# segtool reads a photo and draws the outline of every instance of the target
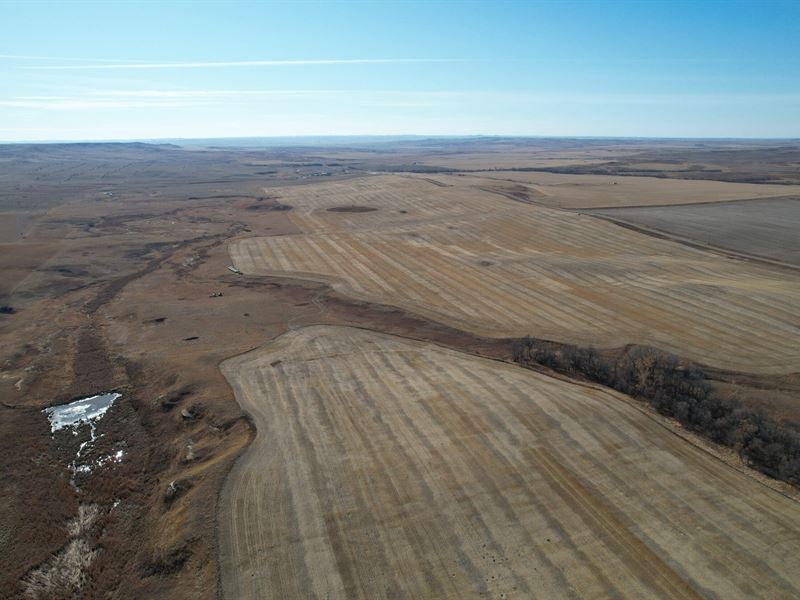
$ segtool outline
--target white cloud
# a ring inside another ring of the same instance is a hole
[[[458,62],[457,59],[411,58],[387,58],[383,59],[322,59],[300,60],[258,60],[194,62],[144,63],[117,62],[98,64],[100,61],[91,64],[73,65],[42,65],[18,66],[17,69],[34,70],[78,70],[141,69],[184,69],[207,68],[253,67],[266,66],[292,66],[327,65],[382,64]]]
[[[148,108],[186,108],[193,105],[185,102],[151,101],[116,100],[86,99],[55,97],[54,98],[22,99],[0,100],[0,107],[34,110],[80,110],[103,109]]]
[[[57,56],[42,56],[28,55],[6,54],[0,54],[0,59],[27,60],[67,61],[107,63],[128,63],[143,62],[141,61],[118,59],[96,59],[69,57]]]
[[[502,92],[473,90],[451,91],[433,91],[333,89],[309,89],[246,90],[234,89],[202,90],[162,90],[158,89],[112,90],[95,89],[55,95],[21,95],[0,99],[0,107],[36,110],[167,109],[202,107],[261,106],[286,107],[286,103],[346,101],[350,105],[404,109],[462,107],[479,105],[523,109],[558,106],[628,106],[632,107],[689,106],[705,107],[722,106],[757,106],[800,103],[800,94],[647,94],[510,91]]]

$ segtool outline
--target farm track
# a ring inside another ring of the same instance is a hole
[[[226,598],[584,598],[794,598],[800,594],[800,559],[794,551],[800,539],[800,506],[669,433],[621,396],[425,343],[347,327],[316,326],[293,330],[260,349],[224,362],[221,368],[257,429],[256,438],[229,475],[220,505],[220,543],[223,593]]]
[[[239,240],[229,248],[235,265],[247,274],[286,275],[328,281],[341,292],[369,301],[395,305],[462,329],[494,338],[527,335],[604,346],[638,343],[653,345],[718,368],[757,373],[787,373],[800,371],[800,316],[796,300],[800,295],[798,275],[776,267],[748,264],[632,231],[590,216],[515,201],[471,187],[458,177],[439,177],[450,187],[438,187],[415,177],[383,176],[279,190],[282,200],[295,208],[290,216],[304,234]],[[339,205],[371,206],[380,210],[356,215],[330,212],[326,209]]]

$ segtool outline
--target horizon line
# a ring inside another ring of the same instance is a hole
[[[319,139],[331,138],[335,139],[352,138],[416,138],[421,140],[483,138],[506,139],[584,139],[607,140],[675,140],[698,141],[734,141],[738,140],[757,141],[800,141],[800,136],[672,136],[650,135],[588,135],[498,134],[476,133],[442,134],[422,134],[414,133],[402,134],[374,133],[372,134],[314,134],[280,135],[185,137],[104,138],[70,138],[39,140],[20,140],[0,139],[0,144],[66,144],[95,143],[99,144],[134,143],[153,144],[186,141],[243,140]]]

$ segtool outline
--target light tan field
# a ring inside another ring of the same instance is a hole
[[[621,228],[591,216],[519,202],[476,188],[472,178],[438,176],[434,179],[397,176],[377,176],[298,187],[273,189],[283,202],[295,208],[288,214],[304,234],[243,239],[229,246],[235,265],[247,274],[284,274],[328,281],[344,293],[366,300],[395,305],[469,331],[492,337],[527,335],[601,346],[613,346],[633,342],[654,345],[712,366],[748,372],[781,373],[800,371],[800,277],[794,273],[733,260]],[[335,206],[362,206],[379,210],[359,213],[329,212]]]
[[[223,492],[219,525],[223,595],[227,598],[251,599],[514,598],[796,598],[800,593],[800,506],[685,441],[619,394],[548,377],[508,364],[475,357],[429,344],[347,327],[315,326],[287,333],[265,347],[225,362],[222,367],[240,403],[255,421],[258,435],[231,472]]]
[[[684,204],[786,196],[800,194],[800,185],[789,185],[759,184],[643,177],[600,175],[577,175],[540,172],[522,172],[508,171],[502,172],[481,173],[479,177],[522,183],[534,192],[533,199],[548,206],[560,208],[586,208],[642,206]]]

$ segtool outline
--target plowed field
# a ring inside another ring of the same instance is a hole
[[[597,213],[612,219],[646,227],[735,252],[780,261],[800,267],[800,198],[783,198],[695,204],[691,205],[606,209]]]

